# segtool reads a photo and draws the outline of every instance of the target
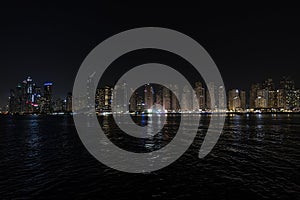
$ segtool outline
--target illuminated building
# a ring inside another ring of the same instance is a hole
[[[12,89],[11,88],[10,93],[8,105],[8,109],[10,110],[7,110],[11,113],[16,113],[17,111],[17,103],[15,95],[15,91]]]
[[[183,112],[187,112],[192,110],[192,94],[188,86],[184,86],[183,89],[183,91],[181,101],[182,105],[181,106],[181,111]]]
[[[282,109],[286,108],[285,107],[285,93],[283,89],[280,89],[276,91],[277,93],[277,108]]]
[[[125,113],[129,111],[129,102],[128,95],[129,91],[126,91],[130,88],[127,88],[127,84],[126,82],[122,82],[122,83],[117,84],[112,91],[112,95],[111,100],[114,101],[114,105],[113,112],[121,113]]]
[[[206,96],[207,96],[206,105],[207,109],[214,110],[215,108],[215,86],[213,82],[209,82],[211,83],[208,83],[207,88],[208,88]]]
[[[198,101],[198,106],[197,104],[198,109],[204,110],[205,108],[205,91],[204,87],[203,87],[201,82],[196,82],[195,85],[195,91],[196,97]],[[194,107],[195,109],[195,106]]]
[[[242,104],[241,100],[240,91],[237,89],[233,89],[229,91],[228,96],[228,110],[233,111],[239,111],[243,109],[241,106]],[[243,93],[244,95],[244,92]]]
[[[52,103],[52,108],[53,112],[59,113],[57,112],[63,112],[64,110],[64,100],[63,100],[60,98],[56,98]]]
[[[171,110],[175,112],[178,112],[180,108],[179,102],[177,98],[178,97],[179,99],[179,89],[178,85],[174,84],[173,86],[171,83],[170,87],[171,91]]]
[[[262,87],[262,89],[269,90],[270,91],[274,91],[275,89],[275,85],[272,79],[270,78],[267,79],[267,80],[263,82]]]
[[[169,89],[165,87],[164,86],[162,90],[163,98],[163,108],[164,110],[169,112],[171,109],[171,94]]]
[[[66,100],[66,106],[65,111],[68,112],[72,112],[72,94],[70,91],[67,95]]]
[[[150,84],[146,84],[144,88],[144,99],[145,107],[143,108],[147,109],[150,109],[154,104],[154,92],[153,88]]]
[[[240,97],[241,105],[240,106],[243,111],[246,110],[246,92],[244,91],[240,91]]]
[[[52,99],[53,87],[53,83],[51,82],[45,82],[44,85],[44,101],[43,112],[46,113],[52,113],[53,109],[52,108]]]
[[[226,97],[225,90],[224,86],[220,86],[219,88],[218,97],[218,108],[221,110],[226,110]]]
[[[250,92],[250,96],[249,105],[250,109],[255,109],[256,107],[255,103],[257,96],[257,92],[260,88],[260,84],[258,83],[254,83],[256,84],[252,84],[251,87]]]
[[[283,77],[283,78],[280,82],[279,87],[280,87],[279,89],[283,90],[284,94],[284,109],[288,110],[292,110],[295,106],[295,92],[295,84],[293,80],[289,77]]]
[[[255,108],[259,109],[263,109],[268,108],[268,90],[262,89],[258,90],[257,91],[257,97],[255,101]]]
[[[107,86],[101,88],[97,88],[96,93],[96,111],[100,112],[111,112],[112,95],[113,89],[111,87]]]
[[[268,108],[273,109],[279,108],[278,107],[278,92],[274,90],[269,90],[268,93],[268,100],[267,105],[268,103]]]
[[[163,86],[159,86],[157,89],[156,95],[155,93],[156,104],[158,104],[162,106],[163,106]]]
[[[87,109],[90,110],[90,109],[94,109],[95,98],[94,97],[95,86],[94,79],[95,72],[91,74],[88,79],[86,85],[86,90],[87,88],[86,93],[87,93],[86,97],[83,101],[85,100],[87,104],[85,105],[87,105]],[[83,103],[85,103],[84,101]]]
[[[132,112],[136,112],[137,110],[137,106],[138,96],[139,96],[137,91],[133,91],[133,90],[131,87],[132,94],[129,100],[130,105],[129,106],[129,111]]]

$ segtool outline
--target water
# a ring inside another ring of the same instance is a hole
[[[233,115],[227,117],[223,133],[213,151],[202,160],[197,157],[199,148],[203,139],[209,120],[209,116],[202,116],[200,124],[200,130],[193,144],[183,156],[171,165],[158,171],[146,174],[128,174],[111,169],[100,163],[91,156],[81,143],[75,129],[72,117],[68,116],[0,116],[0,199],[52,199],[61,198],[84,199],[145,199],[149,197],[160,199],[183,199],[191,197],[202,199],[300,199],[300,159],[299,155],[300,143],[300,115],[267,115]],[[130,141],[129,137],[124,137],[113,124],[111,117],[106,117],[99,119],[109,137],[115,144],[133,151],[145,151],[154,150],[168,143],[172,138],[179,122],[177,117],[170,118],[160,138],[144,141]],[[108,133],[112,130],[117,130],[117,134]],[[144,123],[137,118],[138,122]]]

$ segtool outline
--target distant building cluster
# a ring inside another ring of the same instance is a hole
[[[195,92],[190,91],[188,87],[181,88],[176,85],[169,85],[170,91],[168,88],[151,84],[147,84],[143,86],[143,92],[133,91],[131,90],[132,95],[130,98],[126,92],[128,89],[126,83],[121,84],[116,86],[114,91],[112,87],[107,86],[97,89],[96,98],[96,113],[111,112],[112,108],[112,103],[117,92],[122,93],[121,98],[116,98],[113,110],[118,113],[135,112],[151,112],[151,107],[155,104],[160,104],[163,109],[159,112],[166,112],[170,113],[175,112],[187,113],[192,112],[250,112],[300,112],[300,89],[296,89],[294,81],[288,77],[283,77],[277,86],[270,78],[262,83],[258,83],[252,84],[249,92],[238,89],[231,89],[226,93],[224,86],[216,86],[213,82],[208,83],[206,89],[201,82],[196,82],[193,88]],[[181,102],[180,106],[177,98],[180,98]]]
[[[268,79],[262,83],[252,84],[250,91],[249,100],[249,110],[252,111],[258,110],[263,111],[275,112],[284,111],[294,111],[298,112],[300,107],[300,89],[296,89],[295,83],[291,78],[287,77],[283,77],[279,83],[277,87],[276,86],[272,79]]]
[[[226,97],[224,86],[216,87],[213,82],[208,84],[209,90],[205,89],[201,82],[196,82],[194,86],[194,93],[188,86],[169,85],[168,88],[160,85],[152,84],[148,84],[144,85],[141,91],[135,90],[134,92],[132,88],[128,88],[127,84],[125,82],[118,85],[114,88],[107,86],[96,89],[96,112],[100,114],[113,111],[119,113],[141,113],[146,112],[151,113],[154,105],[157,104],[161,105],[162,109],[154,112],[169,113],[179,112],[183,113],[198,112],[217,110],[226,110]],[[208,91],[212,92],[211,96]],[[133,94],[129,97],[129,93]],[[181,105],[179,104],[179,100],[181,101]]]
[[[110,113],[113,111],[119,113],[150,113],[154,112],[169,113],[217,112],[300,112],[300,89],[296,89],[294,81],[287,77],[283,77],[277,86],[275,84],[272,79],[268,79],[262,83],[258,83],[252,84],[249,92],[238,89],[231,89],[226,92],[224,86],[218,86],[211,82],[205,86],[200,82],[196,82],[192,88],[185,86],[181,86],[169,84],[167,87],[155,84],[147,84],[136,90],[129,88],[125,81],[114,86],[116,87],[107,86],[96,88],[93,79],[93,74],[87,82],[87,95],[76,99],[78,105],[85,108],[86,110],[95,109],[97,114]],[[47,114],[72,112],[72,94],[68,93],[65,99],[53,98],[53,82],[45,82],[42,88],[36,85],[29,76],[27,79],[17,85],[15,89],[11,89],[8,106],[9,113],[18,113],[22,114],[31,113],[43,113]],[[160,110],[152,110],[155,104],[161,105]],[[91,98],[93,91],[96,91],[95,99]]]
[[[67,94],[66,99],[54,98],[53,95],[53,82],[45,82],[42,88],[35,83],[34,83],[32,78],[29,77],[17,85],[15,89],[11,89],[8,104],[8,112],[12,114],[49,114],[61,112],[72,112],[72,94],[70,93]]]

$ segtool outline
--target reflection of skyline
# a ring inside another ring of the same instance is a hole
[[[147,175],[135,176],[118,172],[98,163],[87,152],[78,138],[71,116],[23,116],[18,118],[10,117],[0,117],[2,138],[0,145],[4,151],[0,151],[2,162],[0,162],[2,176],[9,179],[1,179],[2,191],[2,198],[13,199],[28,196],[35,198],[45,196],[53,198],[79,196],[74,191],[85,191],[83,198],[87,198],[91,196],[102,197],[104,187],[107,192],[103,198],[108,198],[107,194],[113,194],[117,190],[125,195],[135,195],[137,190],[130,191],[133,186],[143,192],[143,196],[148,196],[144,188],[151,188],[150,198],[153,192],[163,195],[167,192],[166,198],[171,196],[175,198],[174,191],[181,191],[184,183],[194,195],[199,195],[199,190],[207,186],[206,180],[211,180],[211,184],[217,182],[224,185],[217,192],[221,194],[228,189],[246,191],[244,194],[258,196],[263,198],[276,196],[291,197],[295,196],[297,192],[297,180],[293,178],[299,173],[297,169],[299,150],[299,133],[298,128],[300,114],[290,118],[287,114],[278,114],[277,116],[265,115],[228,115],[225,125],[224,132],[215,148],[204,160],[196,157],[205,132],[210,120],[209,116],[201,115],[199,137],[196,137],[190,149],[185,153],[181,159],[174,163],[168,168]],[[175,127],[179,121],[179,117],[170,116],[163,131],[153,140],[134,140],[126,138],[126,134],[116,131],[112,116],[102,116],[100,121],[109,138],[120,147],[134,152],[151,151],[158,149],[169,142],[175,132]],[[139,124],[144,122],[142,116],[137,116]],[[49,187],[45,183],[56,183],[55,187]],[[69,180],[77,180],[71,186]],[[214,188],[208,195],[216,192]],[[109,182],[102,182],[109,177]],[[128,179],[133,181],[128,185]],[[86,181],[87,184],[78,184]],[[119,179],[124,176],[129,178]],[[172,184],[173,190],[169,191]],[[271,191],[265,194],[266,190]]]

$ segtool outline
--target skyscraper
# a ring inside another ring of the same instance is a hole
[[[122,113],[130,112],[129,111],[129,100],[130,100],[128,96],[129,90],[130,88],[127,87],[127,83],[126,82],[122,82],[120,83],[115,85],[114,89],[112,89],[112,95],[111,99],[112,99],[114,105],[113,112]]]
[[[15,92],[12,88],[10,91],[10,93],[8,105],[9,106],[8,109],[10,110],[7,110],[11,113],[16,113],[17,111],[17,103],[16,99]]]
[[[244,112],[246,109],[246,92],[241,90],[240,93],[241,108]]]
[[[284,109],[291,110],[295,107],[294,106],[293,102],[295,102],[295,97],[294,93],[295,89],[295,84],[293,80],[289,77],[283,77],[279,84],[280,88],[279,89],[283,90],[284,94]]]
[[[131,90],[132,94],[129,100],[130,105],[129,106],[129,111],[131,112],[135,112],[137,111],[137,107],[138,97],[139,96],[137,91],[133,91],[132,87]]]
[[[200,109],[204,110],[205,108],[205,91],[204,87],[203,87],[201,82],[196,82],[195,85],[195,90],[196,96],[198,100],[198,105],[199,109]]]
[[[263,82],[262,87],[262,88],[266,90],[273,91],[275,90],[275,85],[272,79],[270,78],[267,79],[267,80]]]
[[[239,111],[241,108],[241,101],[240,94],[238,89],[233,89],[229,91],[228,96],[228,109],[231,111]]]
[[[267,104],[267,108],[272,109],[278,108],[277,107],[277,91],[275,89],[275,85],[272,79],[270,78],[266,80],[262,85],[262,89],[263,89],[268,92]]]
[[[166,87],[163,87],[163,91],[162,89],[163,95],[163,108],[164,110],[169,112],[170,110],[171,112],[171,94],[170,90]]]
[[[215,109],[215,84],[213,82],[209,82],[207,86],[208,90],[207,91],[206,97],[207,95],[207,102],[206,100],[207,105],[206,105],[208,109],[213,110]]]
[[[43,112],[47,113],[51,113],[53,111],[52,108],[52,97],[53,87],[53,83],[51,82],[45,82],[44,85],[44,95],[45,101],[44,108]]]
[[[70,91],[67,95],[66,100],[66,107],[65,111],[68,112],[72,112],[72,94]]]
[[[268,101],[267,105],[268,103],[268,108],[273,109],[277,109],[278,107],[278,92],[275,90],[269,90],[268,93]]]
[[[284,89],[280,89],[276,91],[277,95],[277,108],[280,109],[285,109],[285,102],[286,104],[285,97],[285,93]]]
[[[254,83],[256,84],[252,84],[251,87],[250,92],[250,96],[249,105],[250,109],[255,109],[256,107],[255,103],[257,96],[257,92],[260,88],[260,84],[258,83]]]
[[[220,86],[219,88],[218,99],[218,108],[221,110],[226,110],[226,97],[225,90],[224,86]]]
[[[145,109],[150,109],[154,104],[154,92],[153,88],[150,84],[146,84],[144,88],[144,97]]]
[[[255,108],[259,109],[263,109],[268,108],[268,90],[262,89],[258,90],[257,91],[257,97],[255,101]]]
[[[193,110],[192,109],[192,105],[193,107],[192,102],[193,104],[192,99],[192,93],[189,88],[188,86],[184,86],[183,89],[183,91],[181,101],[182,104],[180,105],[181,107],[181,111],[185,112]]]
[[[99,88],[96,91],[97,96],[96,97],[96,105],[98,105],[96,109],[96,111],[101,112],[99,113],[106,112],[111,112],[112,93],[113,89],[112,88],[108,86],[103,86],[105,87]]]
[[[157,91],[155,95],[156,103],[156,104],[160,104],[159,105],[163,106],[163,85],[162,87],[161,85],[157,87]]]
[[[179,104],[179,100],[176,98],[179,98],[179,89],[178,85],[174,84],[175,85],[170,85],[171,91],[172,91],[171,94],[171,110],[177,112],[178,112],[180,108]]]

